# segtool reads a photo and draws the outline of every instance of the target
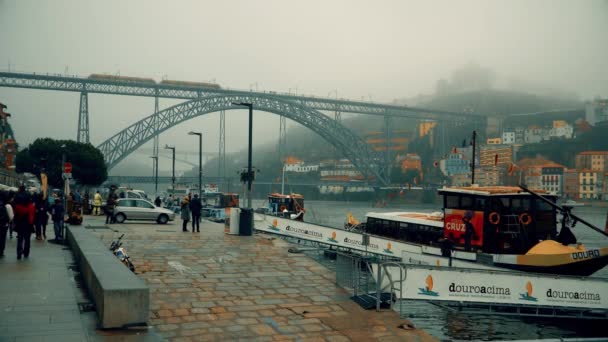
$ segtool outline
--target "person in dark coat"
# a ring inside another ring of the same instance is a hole
[[[12,222],[13,216],[12,206],[8,202],[8,193],[4,191],[0,191],[0,211],[1,212],[0,217],[0,258],[4,257],[4,252],[6,244],[7,231]]]
[[[464,236],[465,250],[465,251],[470,252],[471,250],[471,239],[476,238],[476,234],[475,229],[471,221],[474,215],[472,211],[466,211],[462,219],[465,225],[465,230],[463,236]]]
[[[157,207],[161,207],[162,202],[159,196],[157,196],[154,202],[155,206]]]
[[[49,209],[48,202],[44,199],[42,194],[40,194],[36,197],[35,210],[36,215],[35,217],[36,239],[39,240],[46,239],[46,227],[48,223],[48,217]]]
[[[114,211],[114,207],[115,207],[117,201],[115,193],[111,192],[108,196],[106,203],[105,211],[106,215],[106,222],[104,223],[108,224],[115,223]]]
[[[60,198],[56,198],[54,203],[51,209],[51,214],[53,222],[55,237],[55,241],[62,241],[62,228],[64,221],[65,211],[64,207]]]
[[[31,235],[34,231],[35,207],[29,195],[25,190],[25,186],[21,185],[17,194],[14,200],[14,224],[15,222],[14,230],[18,233],[17,248],[17,259],[20,260],[23,254],[24,258],[28,258],[30,253],[30,245]]]
[[[190,202],[189,207],[191,212],[192,218],[192,232],[194,232],[196,226],[196,232],[200,232],[200,221],[202,206],[200,199],[196,193],[193,198]]]

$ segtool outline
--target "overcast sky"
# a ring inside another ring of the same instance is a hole
[[[438,78],[449,78],[452,71],[471,61],[492,70],[502,79],[521,79],[576,93],[583,99],[608,95],[608,1],[355,1],[308,0],[304,1],[226,1],[82,1],[0,0],[0,69],[13,71],[63,73],[87,76],[92,73],[118,73],[122,75],[196,81],[214,81],[225,87],[292,92],[325,96],[337,90],[339,97],[385,102],[432,92]],[[37,137],[76,138],[79,94],[0,88],[0,101],[8,105],[18,142],[24,147]],[[92,94],[90,98],[91,141],[95,146],[128,125],[153,113],[154,99],[111,96]],[[185,134],[190,130],[203,130],[205,151],[217,151],[219,114],[209,114],[176,127],[161,136],[161,144],[173,143],[181,150],[196,150],[195,138]],[[227,151],[244,148],[246,111],[227,112]],[[275,141],[278,134],[278,116],[256,113],[254,143]],[[161,108],[177,103],[161,99]]]

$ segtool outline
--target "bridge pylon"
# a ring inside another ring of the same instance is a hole
[[[89,121],[88,98],[88,93],[84,90],[80,95],[79,117],[78,124],[77,142],[89,143]]]

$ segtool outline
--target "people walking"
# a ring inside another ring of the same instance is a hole
[[[162,202],[160,198],[160,196],[157,196],[154,202],[155,206],[157,207],[161,207]]]
[[[17,233],[17,259],[20,260],[22,256],[28,259],[30,252],[30,245],[31,235],[34,230],[35,211],[35,207],[29,195],[25,190],[25,186],[21,185],[15,198],[14,203],[14,221],[15,225],[14,229]]]
[[[104,223],[108,224],[115,223],[115,219],[113,214],[114,212],[115,203],[116,203],[115,195],[112,191],[108,196],[106,203],[105,214],[106,212],[106,222]]]
[[[8,203],[11,207],[13,210],[13,214],[14,212],[14,200],[15,194],[13,191],[9,191],[8,196]],[[9,224],[9,234],[11,240],[13,238],[14,226],[14,221],[11,221]]]
[[[8,199],[8,194],[3,191],[0,194],[0,258],[4,257],[4,251],[5,247],[8,228],[13,218],[13,213],[11,205],[7,203]]]
[[[48,217],[49,209],[48,202],[44,199],[42,194],[39,194],[36,199],[35,208],[35,223],[36,239],[39,240],[46,239],[46,227],[48,223]]]
[[[194,234],[195,230],[195,226],[196,228],[196,232],[200,232],[200,221],[202,206],[200,199],[197,194],[195,194],[193,199],[190,201],[189,208],[191,212],[192,216],[192,231]]]
[[[64,221],[65,210],[60,198],[56,198],[54,203],[51,209],[51,216],[53,221],[53,225],[55,237],[55,241],[62,241],[62,228]]]
[[[100,209],[102,205],[102,197],[99,191],[97,191],[94,196],[93,203],[94,208],[93,211],[93,215],[98,216],[100,215]]]
[[[189,205],[190,199],[189,201],[189,196],[184,196],[183,200],[181,202],[181,217],[183,221],[182,226],[182,230],[183,232],[187,232],[187,226],[190,219],[190,212]]]

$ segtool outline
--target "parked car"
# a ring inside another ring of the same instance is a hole
[[[119,224],[127,220],[154,220],[161,224],[165,224],[169,221],[173,221],[175,218],[175,213],[172,211],[161,207],[157,207],[149,201],[144,199],[126,198],[120,198],[114,211],[116,220]]]

